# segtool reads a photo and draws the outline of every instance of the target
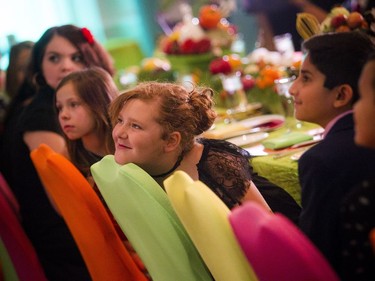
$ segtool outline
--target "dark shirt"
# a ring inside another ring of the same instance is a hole
[[[12,186],[12,180],[11,173],[12,166],[9,164],[12,158],[11,150],[10,148],[13,144],[13,139],[15,136],[17,129],[17,124],[20,117],[24,109],[34,94],[34,89],[28,83],[24,82],[21,86],[19,91],[17,95],[12,99],[10,104],[6,107],[6,113],[3,125],[3,129],[0,133],[0,170],[8,184]]]
[[[375,155],[375,151],[359,147],[354,142],[354,127],[353,114],[351,113],[338,120],[320,143],[311,148],[303,154],[299,161],[299,176],[302,192],[301,197],[302,209],[300,219],[300,227],[304,232],[325,256],[340,276],[341,271],[340,257],[341,245],[341,235],[339,229],[339,211],[343,200],[356,184],[367,178],[371,178],[374,172]]]
[[[265,178],[260,176],[254,172],[250,164],[250,154],[245,150],[235,145],[223,140],[203,139],[196,140],[200,143],[204,145],[202,156],[197,166],[199,175],[199,180],[204,183],[231,209],[240,204],[247,191],[250,186],[249,180],[252,180],[270,207],[272,211],[282,213],[296,224],[300,213],[300,207],[288,193],[280,187],[272,183]]]
[[[20,205],[20,209],[23,227],[34,247],[47,276],[48,280],[55,281],[62,280],[91,280],[84,262],[73,238],[67,226],[62,218],[56,212],[52,206],[30,158],[30,152],[23,140],[23,135],[25,132],[38,131],[48,131],[60,134],[60,131],[53,105],[54,99],[54,91],[49,88],[44,88],[39,92],[28,106],[24,110],[17,123],[17,128],[14,132],[13,141],[9,149],[12,156],[8,164],[12,166],[11,173],[11,187]]]
[[[360,281],[375,280],[375,245],[371,245],[370,236],[371,230],[375,230],[375,180],[371,181],[367,180],[362,182],[346,197],[340,211],[341,218],[340,229],[342,240],[342,248],[341,252],[342,264],[342,280],[348,281],[353,280]]]

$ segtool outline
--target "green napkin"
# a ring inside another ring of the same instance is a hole
[[[265,148],[269,149],[273,149],[273,150],[285,148],[301,142],[308,141],[313,139],[313,136],[303,133],[296,132],[292,132],[275,138],[266,140],[262,143]]]

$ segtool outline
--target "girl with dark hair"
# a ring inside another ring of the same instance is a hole
[[[114,144],[111,135],[112,128],[108,113],[108,107],[111,101],[118,96],[118,90],[111,76],[105,70],[95,67],[72,73],[65,77],[56,89],[56,105],[60,126],[64,133],[64,137],[67,143],[68,155],[73,164],[87,177],[89,176],[89,170],[90,166],[100,160],[103,156],[114,153]]]
[[[45,271],[48,280],[91,280],[83,260],[72,236],[64,221],[55,210],[48,198],[41,182],[30,158],[30,152],[42,143],[46,144],[59,153],[67,155],[66,144],[56,117],[54,100],[56,88],[63,78],[73,72],[94,66],[100,67],[112,75],[113,69],[112,59],[104,49],[93,37],[89,30],[71,25],[66,25],[49,28],[34,45],[26,76],[27,91],[18,93],[18,97],[16,109],[11,115],[12,120],[7,127],[6,140],[2,148],[3,154],[1,159],[7,168],[7,179],[11,188],[19,201],[23,228],[34,246]]]

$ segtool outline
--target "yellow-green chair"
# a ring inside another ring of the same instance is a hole
[[[238,243],[230,225],[228,218],[230,211],[218,196],[201,181],[193,181],[188,174],[182,171],[177,171],[163,182],[168,196],[174,209],[216,281],[225,281],[229,280],[244,281],[256,281],[258,279]]]
[[[104,43],[104,46],[111,55],[114,60],[114,64],[117,71],[123,70],[131,66],[139,65],[143,58],[145,57],[140,47],[138,42],[132,40],[128,40],[123,38],[113,38]]]
[[[211,275],[190,238],[175,213],[164,191],[151,176],[135,164],[131,163],[121,166],[115,162],[113,155],[107,155],[100,161],[91,166],[92,175],[104,199],[119,225],[144,263],[154,281],[212,281]]]

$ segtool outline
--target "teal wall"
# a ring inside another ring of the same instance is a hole
[[[90,29],[98,41],[104,44],[109,40],[115,38],[123,38],[137,42],[141,48],[145,56],[152,56],[156,43],[162,32],[156,20],[156,16],[159,8],[174,4],[176,0],[11,0],[0,0],[0,53],[3,58],[0,62],[0,68],[5,69],[7,65],[7,57],[9,49],[9,41],[38,40],[45,30],[53,25],[73,24]],[[231,21],[236,24],[243,35],[247,52],[253,51],[257,32],[257,26],[254,18],[243,12],[239,9],[231,15]],[[204,0],[192,0],[194,7]]]
[[[160,30],[156,27],[154,15],[155,15],[157,8],[157,1],[143,0],[129,0],[125,1],[121,0],[98,0],[98,6],[101,13],[101,18],[105,35],[107,39],[116,38],[125,38],[137,41],[140,45],[143,51],[146,56],[151,56],[155,47],[155,40]]]

